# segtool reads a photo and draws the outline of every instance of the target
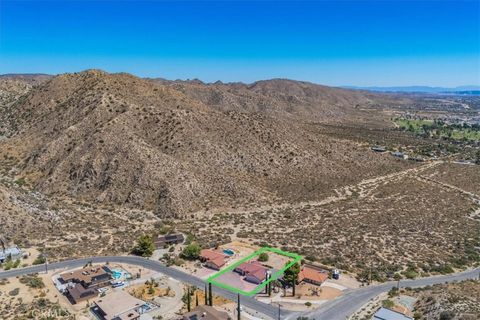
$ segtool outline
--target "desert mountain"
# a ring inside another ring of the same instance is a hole
[[[79,73],[60,75],[32,87],[12,103],[3,106],[2,130],[6,138],[0,142],[0,156],[14,158],[21,166],[16,178],[22,178],[34,188],[46,194],[153,210],[162,217],[179,216],[210,208],[245,206],[275,202],[292,202],[324,198],[334,187],[353,183],[367,177],[399,169],[408,164],[369,152],[367,147],[349,140],[332,137],[321,130],[323,123],[352,123],[370,120],[385,121],[381,115],[369,113],[364,108],[378,103],[375,95],[287,80],[260,81],[251,85],[147,80],[127,74],[109,74],[95,69]]]
[[[385,118],[371,111],[371,108],[380,105],[388,105],[404,103],[403,99],[398,98],[394,99],[386,95],[374,94],[367,92],[329,87],[306,82],[283,79],[262,80],[251,84],[235,83],[225,83],[218,82],[211,84],[205,84],[198,80],[169,82],[164,80],[158,80],[161,84],[169,85],[182,92],[191,98],[222,111],[232,111],[261,113],[275,117],[280,116],[289,116],[309,121],[316,121],[327,123],[378,126],[386,126]]]

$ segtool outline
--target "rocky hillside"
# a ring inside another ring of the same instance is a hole
[[[367,92],[328,87],[311,83],[284,79],[275,79],[271,80],[259,81],[252,84],[234,83],[225,84],[218,82],[211,84],[205,84],[198,80],[190,81],[179,81],[171,82],[159,79],[158,82],[168,85],[184,93],[191,98],[222,111],[253,112],[261,113],[275,117],[282,116],[288,116],[305,120],[326,123],[377,126],[386,126],[390,124],[380,110],[372,110],[375,106],[382,105],[404,104],[409,100],[398,97],[394,99],[386,95],[374,94]]]
[[[7,138],[0,142],[0,157],[14,159],[18,164],[15,178],[38,191],[47,194],[153,210],[162,217],[177,216],[211,208],[259,205],[275,202],[292,202],[324,198],[333,188],[408,166],[404,162],[370,152],[364,145],[326,135],[318,123],[364,123],[368,120],[385,121],[381,115],[367,113],[364,107],[378,102],[361,93],[284,80],[262,81],[252,85],[234,84],[204,84],[192,82],[172,82],[141,79],[128,74],[110,74],[100,71],[92,70],[74,74],[64,74],[32,87],[13,103],[3,106],[4,113],[0,125]]]
[[[468,280],[462,282],[430,286],[423,288],[407,290],[407,294],[414,296],[418,299],[415,305],[415,312],[419,319],[431,320],[440,319],[459,320],[480,319],[480,281],[476,280]]]

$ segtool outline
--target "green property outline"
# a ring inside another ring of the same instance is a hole
[[[284,271],[288,269],[292,266],[297,262],[299,262],[302,258],[300,255],[293,253],[280,250],[280,249],[268,247],[263,247],[256,251],[251,254],[228,267],[219,271],[208,278],[206,281],[218,287],[237,293],[250,297],[256,294],[262,290],[267,284],[279,278],[279,276],[283,274]],[[231,271],[241,264],[259,255],[264,252],[270,252],[289,257],[294,259],[281,269],[276,272],[272,275],[268,281],[263,282],[251,291],[247,292],[221,282],[214,280],[227,272]]]

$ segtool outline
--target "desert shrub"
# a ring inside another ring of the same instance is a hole
[[[397,287],[393,287],[389,290],[388,295],[391,298],[398,295],[399,293],[399,291]]]
[[[15,260],[7,259],[7,261],[3,264],[3,268],[5,271],[9,270],[13,268],[17,268],[20,264],[20,260],[19,259]]]
[[[34,265],[38,265],[43,264],[47,261],[46,260],[45,256],[41,255],[40,255],[31,263]]]
[[[34,288],[44,288],[45,286],[45,285],[42,279],[35,275],[31,275],[33,276],[23,276],[19,279],[20,283],[24,284],[29,287]]]
[[[386,308],[390,308],[394,307],[394,302],[391,300],[387,299],[382,301],[382,306]]]
[[[195,242],[192,242],[192,243],[188,245],[183,249],[182,254],[181,254],[184,259],[193,260],[198,258],[200,254],[201,248],[199,244]]]
[[[411,270],[408,270],[404,272],[404,276],[408,279],[414,279],[418,276],[417,271],[409,269]]]
[[[262,252],[258,257],[258,261],[265,262],[269,260],[269,257],[267,253],[266,252]]]
[[[20,289],[18,288],[16,288],[14,289],[10,291],[9,290],[9,295],[11,296],[15,296],[19,294]]]

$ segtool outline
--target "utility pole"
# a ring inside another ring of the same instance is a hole
[[[278,320],[282,319],[281,318],[281,306],[279,302],[278,307]]]
[[[372,264],[373,262],[370,263],[369,274],[369,280],[368,285],[371,285],[372,279]]]
[[[205,284],[205,293],[204,291],[205,295],[205,305],[208,305],[208,293],[207,284]]]
[[[237,320],[241,320],[241,314],[240,299],[240,295],[241,294],[237,293]]]
[[[196,291],[196,307],[200,306],[199,305],[198,292],[198,291]]]
[[[213,301],[212,288],[211,283],[209,283],[209,306],[213,306]]]
[[[191,301],[190,291],[190,287],[188,287],[187,290],[187,311],[190,312],[191,310],[191,303],[190,299]]]

